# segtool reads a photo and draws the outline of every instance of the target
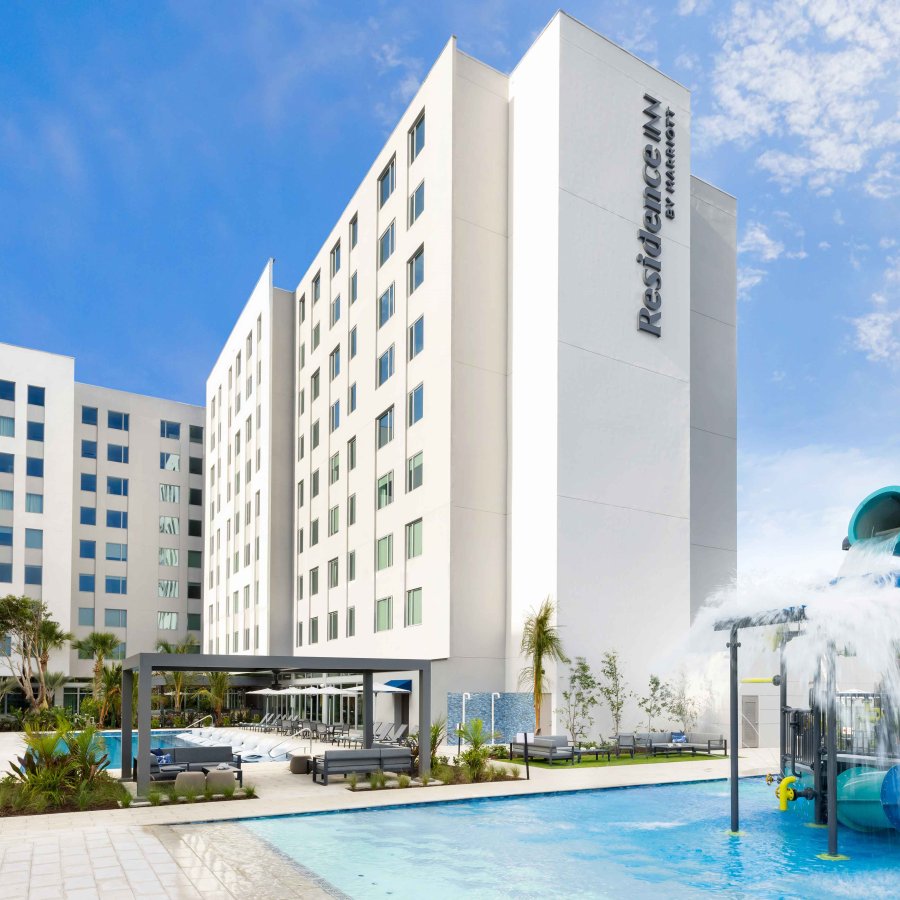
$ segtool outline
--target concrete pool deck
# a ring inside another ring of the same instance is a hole
[[[531,769],[531,780],[376,791],[349,791],[341,778],[326,787],[312,783],[309,776],[291,775],[285,762],[247,764],[244,782],[256,785],[257,799],[6,818],[0,819],[0,883],[4,897],[38,898],[224,897],[328,897],[341,896],[249,834],[235,820],[248,818],[565,791],[722,779],[728,776],[729,759],[719,758],[610,767]],[[741,749],[738,766],[743,777],[777,771],[777,749]],[[17,734],[0,734],[0,760],[13,758],[19,747]]]

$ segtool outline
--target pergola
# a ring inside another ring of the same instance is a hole
[[[121,690],[122,710],[122,777],[127,778],[132,769],[132,701],[134,672],[138,672],[138,716],[137,792],[144,795],[150,783],[151,707],[152,672],[195,671],[256,672],[287,673],[295,672],[361,675],[363,684],[364,747],[372,748],[374,703],[373,678],[375,674],[397,672],[418,672],[419,735],[429,736],[431,723],[430,699],[431,687],[431,660],[407,659],[280,656],[245,656],[193,654],[140,653],[123,661]],[[420,774],[430,772],[430,754],[420,753]]]

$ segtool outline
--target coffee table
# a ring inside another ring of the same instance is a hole
[[[220,768],[216,765],[211,764],[209,765],[201,766],[201,770],[204,775],[207,775],[211,772],[231,772],[237,779],[238,783],[242,788],[242,781],[243,769],[228,765],[227,768]]]

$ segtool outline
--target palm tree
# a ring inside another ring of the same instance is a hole
[[[64,631],[59,624],[51,619],[45,618],[40,622],[35,643],[35,652],[39,664],[38,671],[39,693],[38,700],[39,708],[46,709],[49,705],[47,696],[56,690],[47,684],[47,671],[50,656],[53,650],[61,649],[65,643],[72,640],[73,636],[70,632]]]
[[[104,666],[101,677],[102,700],[98,715],[98,723],[100,728],[104,727],[105,721],[110,712],[116,713],[121,711],[121,695],[122,663],[114,663]]]
[[[225,705],[230,684],[230,672],[206,672],[208,686],[197,691],[195,696],[202,696],[210,702],[215,720],[215,725],[220,725],[223,709]]]
[[[90,654],[94,659],[93,682],[93,699],[100,704],[102,688],[102,674],[105,658],[110,657],[121,643],[114,634],[106,632],[93,632],[84,638],[73,642],[72,647],[81,652]]]
[[[46,672],[43,676],[44,695],[45,703],[44,709],[50,705],[49,700],[54,697],[57,690],[64,687],[70,681],[70,676],[64,672]]]
[[[554,622],[555,606],[548,595],[537,611],[532,611],[525,619],[521,642],[521,652],[531,663],[520,671],[519,684],[528,684],[532,687],[535,718],[535,733],[540,735],[540,721],[543,693],[548,686],[546,675],[546,664],[553,662],[570,662],[564,652],[558,630]]]
[[[180,712],[183,699],[187,696],[195,681],[194,673],[183,671],[163,672],[166,686],[172,694],[174,711]],[[186,654],[194,652],[196,648],[196,644],[190,637],[186,637],[180,642],[173,644],[165,640],[157,640],[157,651],[161,653],[176,654]]]

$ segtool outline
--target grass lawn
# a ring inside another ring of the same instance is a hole
[[[544,760],[529,760],[529,765],[541,768],[564,769],[598,767],[607,767],[628,766],[659,763],[669,763],[699,761],[727,758],[719,754],[712,756],[705,754],[690,755],[686,754],[653,757],[645,755],[638,755],[633,759],[627,755],[616,758],[614,754],[610,761],[606,761],[605,755],[601,754],[600,760],[585,756],[580,763],[575,761],[574,766],[567,761],[558,761],[551,764]],[[524,765],[524,760],[521,756],[510,761],[516,764]]]

